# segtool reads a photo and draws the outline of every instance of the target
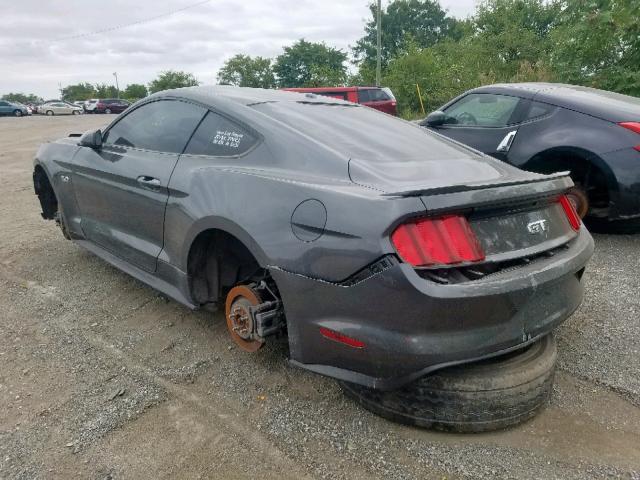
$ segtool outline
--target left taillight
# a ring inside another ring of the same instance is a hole
[[[466,218],[460,215],[448,215],[443,217],[418,219],[400,225],[392,234],[391,239],[400,257],[406,262],[417,267],[479,262],[485,260],[485,255],[481,245]]]
[[[581,219],[573,205],[566,195],[563,195],[560,199],[560,203],[562,207],[573,230],[578,231],[581,225]]]

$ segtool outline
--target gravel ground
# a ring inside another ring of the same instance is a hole
[[[43,222],[31,185],[31,160],[39,142],[106,124],[109,116],[82,116],[77,118],[45,117],[0,120],[0,380],[0,478],[135,478],[332,478],[449,479],[544,478],[557,479],[618,478],[640,479],[640,319],[639,236],[596,235],[596,252],[586,274],[587,290],[584,305],[559,329],[560,367],[550,406],[532,421],[507,431],[476,435],[441,434],[397,425],[374,416],[344,397],[334,381],[288,366],[285,345],[275,342],[251,356],[231,346],[221,314],[188,311],[67,241],[52,222]]]

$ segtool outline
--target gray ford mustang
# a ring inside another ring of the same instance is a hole
[[[66,237],[119,268],[191,308],[224,306],[231,338],[244,350],[257,351],[270,336],[287,336],[292,363],[316,372],[379,390],[395,389],[437,369],[499,355],[523,347],[548,334],[578,307],[583,295],[582,275],[594,243],[564,194],[573,184],[565,173],[547,175],[525,172],[416,125],[350,102],[308,94],[228,87],[195,87],[161,92],[136,103],[102,131],[92,131],[43,145],[35,156],[34,185],[46,219],[56,219]]]

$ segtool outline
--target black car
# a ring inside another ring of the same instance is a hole
[[[583,271],[593,249],[593,240],[564,194],[574,185],[566,174],[546,175],[522,171],[406,121],[351,102],[310,94],[219,86],[186,88],[157,93],[138,102],[104,129],[43,144],[35,158],[34,183],[44,218],[57,220],[67,238],[187,306],[224,309],[231,339],[241,348],[252,353],[276,337],[288,339],[290,359],[295,365],[348,382],[351,393],[361,400],[374,390],[399,388],[448,366],[508,355],[492,372],[492,377],[507,374],[512,396],[502,388],[488,403],[499,411],[493,419],[469,418],[473,429],[524,418],[544,402],[552,382],[555,346],[548,334],[573,313],[583,299]],[[527,366],[521,377],[508,369],[517,365]]]
[[[104,113],[108,114],[115,113],[120,113],[127,109],[131,104],[125,100],[119,99],[98,99],[92,112],[95,113]]]
[[[588,218],[594,225],[605,225],[620,229],[637,229],[640,224],[640,99],[597,89],[561,84],[539,83],[489,85],[468,91],[444,105],[440,110],[431,113],[421,124],[435,131],[523,169],[541,173],[569,171],[576,186],[569,194],[580,216]]]

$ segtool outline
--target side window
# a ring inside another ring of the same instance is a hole
[[[359,90],[358,93],[358,102],[361,103],[370,102],[371,100],[370,94],[370,90]]]
[[[343,100],[347,100],[347,97],[346,92],[319,92],[318,94],[322,96],[325,96],[339,99]]]
[[[510,124],[510,120],[520,100],[519,98],[505,95],[487,94],[469,94],[461,99],[457,102],[446,109],[445,112],[451,121],[446,122],[456,125],[490,127],[502,127]]]
[[[548,104],[532,101],[528,112],[525,120],[531,120],[546,116],[552,112],[556,108],[553,106]]]
[[[0,102],[0,106],[9,106],[9,104],[7,102],[1,101]]]
[[[186,148],[185,154],[215,156],[230,156],[241,155],[255,145],[257,138],[240,126],[213,112],[209,112],[194,134]]]
[[[161,100],[146,104],[134,110],[125,116],[106,132],[103,143],[107,145],[115,145],[131,147],[162,152],[181,153],[193,131],[206,112],[204,108],[185,102],[174,100]]]

